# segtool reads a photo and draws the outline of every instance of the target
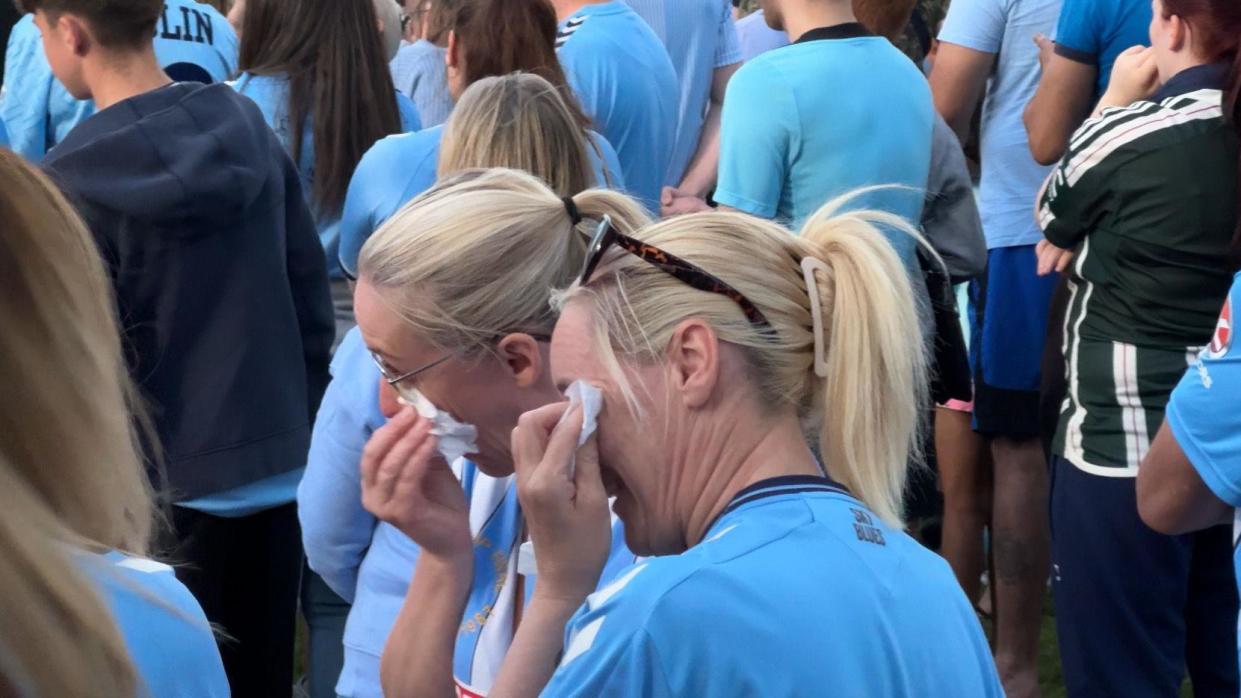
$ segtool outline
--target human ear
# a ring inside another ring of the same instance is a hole
[[[719,379],[720,367],[720,343],[714,330],[702,320],[691,318],[681,322],[674,331],[668,346],[666,357],[670,374],[670,387],[678,393],[684,405],[692,409],[702,407],[711,399]]]
[[[497,352],[512,376],[516,387],[527,388],[537,384],[544,374],[543,354],[539,343],[530,335],[522,333],[516,333],[505,336],[497,345]]]

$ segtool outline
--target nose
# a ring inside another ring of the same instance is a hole
[[[402,405],[398,401],[398,396],[396,392],[386,381],[381,379],[379,389],[379,401],[382,414],[389,419],[393,418],[402,409]]]

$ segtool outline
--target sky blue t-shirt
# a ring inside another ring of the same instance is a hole
[[[1098,70],[1096,97],[1101,96],[1106,89],[1116,57],[1125,50],[1135,45],[1149,45],[1149,27],[1152,17],[1152,6],[1150,0],[1063,0],[1055,35],[1057,54],[1078,62],[1096,66]]]
[[[1241,508],[1241,339],[1237,339],[1235,311],[1241,308],[1241,273],[1235,279],[1211,342],[1189,369],[1173,392],[1166,408],[1166,420],[1179,445],[1208,488],[1221,500],[1234,507]],[[1236,544],[1241,533],[1241,509],[1234,524],[1234,563],[1238,580],[1241,580],[1241,550]]]
[[[736,28],[743,60],[748,61],[768,51],[777,49],[789,45],[790,41],[787,32],[773,29],[766,23],[764,11],[760,9],[736,21]]]
[[[244,72],[232,85],[240,93],[252,99],[259,107],[268,123],[286,148],[291,148],[292,138],[288,110],[288,80],[284,77],[254,75]],[[317,207],[311,204],[315,217],[320,239],[327,257],[329,278],[344,278],[339,263],[339,217],[317,211]],[[312,198],[315,157],[313,139],[313,127],[309,117],[305,123],[300,156],[294,159],[298,165],[303,192],[309,203]],[[396,92],[395,97],[400,116],[402,133],[417,132],[421,127],[419,116],[411,100],[403,94]]]
[[[980,698],[1003,695],[989,647],[975,613],[946,562],[901,531],[886,525],[843,489],[822,478],[793,476],[764,481],[739,493],[699,544],[679,555],[642,561],[590,597],[567,625],[563,658],[543,697],[596,696],[656,698],[678,696],[828,696]]]
[[[131,557],[115,552],[100,555],[83,552],[77,555],[83,573],[96,584],[115,621],[146,691],[138,694],[144,698],[229,698],[230,689],[213,632],[201,607],[186,587],[177,580],[170,566],[147,559]]]
[[[454,106],[454,102],[448,88],[445,62],[447,49],[424,39],[411,43],[404,43],[390,64],[390,69],[396,89],[406,95],[413,101],[424,128],[438,125],[447,120]]]
[[[914,226],[919,226],[929,171],[934,120],[930,88],[918,68],[886,39],[869,35],[858,23],[814,30],[793,45],[763,54],[743,66],[729,83],[723,111],[719,181],[714,197],[718,203],[764,218],[775,219],[796,229],[827,201],[862,187],[899,184],[907,189],[874,192],[855,200],[852,207],[873,208],[900,215]],[[894,235],[890,240],[910,268],[914,263],[914,242],[905,235]]]
[[[666,179],[669,184],[679,184],[699,144],[715,70],[741,62],[742,58],[729,0],[625,0],[627,4],[647,22],[664,44],[679,78],[680,95],[675,149]]]
[[[656,34],[633,10],[620,0],[585,6],[561,23],[557,40],[558,54],[568,80],[595,127],[615,149],[620,161],[627,190],[652,211],[658,211],[662,187],[668,182],[667,175],[677,142],[677,119],[680,97],[677,75],[666,50]]]
[[[12,149],[32,161],[37,162],[78,124],[94,113],[93,101],[74,99],[54,77],[43,50],[40,33],[32,15],[25,15],[13,28],[7,47],[0,115],[9,134]],[[169,76],[178,81],[218,82],[226,80],[237,71],[238,40],[227,19],[211,6],[188,0],[167,0],[154,36],[154,46],[157,58]]]
[[[383,223],[407,203],[433,186],[437,179],[437,170],[443,129],[442,125],[411,134],[391,136],[376,143],[362,158],[351,180],[340,224],[339,264],[348,276],[356,278],[358,258],[365,242]],[[596,186],[623,190],[625,182],[617,154],[605,137],[590,131],[594,147],[586,148],[596,177]]]
[[[1061,0],[953,0],[939,37],[940,41],[998,55],[984,102],[981,129],[981,157],[983,165],[979,196],[979,208],[989,249],[1035,244],[1044,238],[1032,212],[1035,198],[1051,169],[1035,162],[1029,150],[1028,136],[1023,121],[1024,109],[1034,94],[1040,77],[1039,49],[1032,39],[1037,33],[1049,34],[1054,30]]]

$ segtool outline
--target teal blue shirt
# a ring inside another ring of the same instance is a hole
[[[561,23],[557,40],[558,54],[568,80],[595,127],[617,151],[627,190],[652,211],[658,211],[661,188],[669,182],[667,175],[676,150],[680,93],[677,75],[665,48],[656,34],[636,12],[619,0],[585,6]]]
[[[878,518],[866,506],[826,479],[792,476],[765,480],[740,492],[707,532],[704,540],[682,554],[642,560],[591,596],[568,623],[560,666],[542,694],[546,697],[671,698],[675,696],[739,696],[909,698],[1000,698],[1003,694],[988,644],[976,615],[946,561]]]
[[[905,188],[871,193],[855,200],[852,207],[877,209],[902,216],[915,226],[919,225],[930,164],[933,127],[933,108],[928,84],[916,66],[885,39],[867,35],[859,24],[814,30],[793,45],[765,53],[744,65],[729,82],[723,110],[719,180],[714,197],[718,203],[764,218],[773,218],[796,229],[813,213],[831,199],[866,186],[899,185]],[[899,234],[891,240],[908,265],[914,263],[913,240]]]
[[[283,77],[263,76],[243,73],[232,85],[238,92],[251,98],[259,107],[269,125],[287,148],[291,148],[292,138],[288,110],[288,79]],[[314,213],[319,234],[328,262],[328,273],[330,277],[339,278],[343,277],[338,261],[340,216],[319,212],[313,204],[311,209]],[[301,144],[301,152],[293,158],[298,167],[304,194],[309,198],[313,188],[315,156],[311,121],[307,118]],[[403,94],[395,91],[394,95],[400,115],[402,133],[417,132],[421,127],[419,116],[411,100]]]

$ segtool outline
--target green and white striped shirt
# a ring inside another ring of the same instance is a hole
[[[1038,219],[1047,239],[1060,248],[1079,248],[1070,273],[1071,299],[1064,326],[1064,349],[1069,392],[1062,409],[1053,451],[1093,475],[1133,477],[1162,421],[1170,392],[1211,335],[1219,308],[1229,289],[1232,271],[1226,254],[1236,225],[1238,140],[1223,118],[1220,89],[1228,67],[1213,65],[1189,69],[1174,77],[1152,101],[1143,101],[1126,108],[1107,110],[1078,129],[1041,202]]]

